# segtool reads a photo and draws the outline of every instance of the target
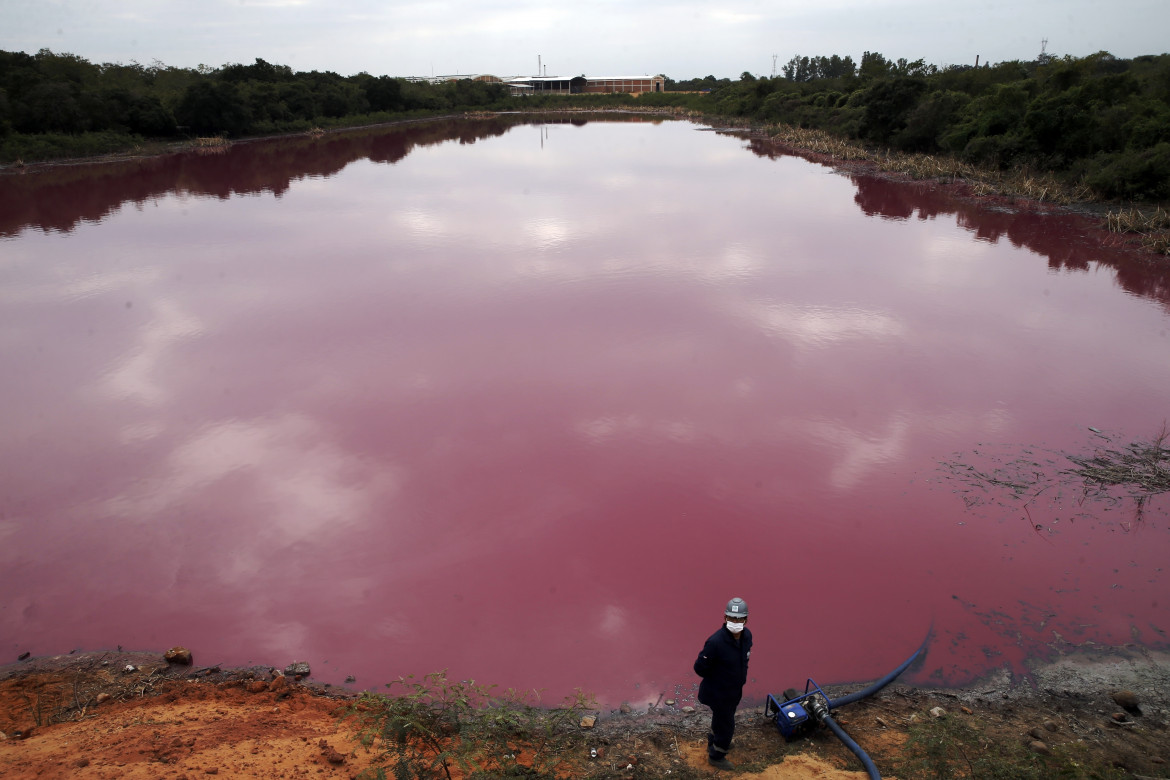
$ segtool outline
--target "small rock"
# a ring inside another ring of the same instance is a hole
[[[676,702],[674,699],[666,699],[664,703],[667,706],[675,706]]]
[[[1045,730],[1039,727],[1034,727],[1028,731],[1028,734],[1036,740],[1043,741],[1047,736]]]
[[[18,656],[18,661],[22,661],[26,660],[31,657],[31,652],[26,651]]]
[[[1136,694],[1130,690],[1120,690],[1111,694],[1111,697],[1117,705],[1128,711],[1133,712],[1139,710],[1139,700]]]
[[[138,667],[132,664],[128,664],[124,667],[123,672],[128,673],[132,673],[138,671]]]
[[[1123,712],[1114,712],[1111,716],[1112,720],[1116,722],[1126,722],[1128,718],[1127,714]]]
[[[695,712],[695,707],[687,705],[681,708],[681,711],[686,714],[690,714]]]
[[[1166,760],[1158,756],[1154,756],[1149,759],[1152,763],[1160,765],[1165,764]]]
[[[356,681],[356,677],[353,675],[348,675],[345,679],[346,684],[347,683],[352,683]]]
[[[285,675],[301,678],[309,676],[311,672],[309,663],[302,661],[294,661],[293,663],[284,668]]]
[[[632,710],[631,706],[627,703],[623,702],[619,707],[619,711],[623,714],[631,714]]]
[[[888,724],[885,720],[880,717],[875,717],[875,721],[877,725],[883,728],[889,728]]]
[[[75,767],[80,768],[86,768],[90,763],[90,759],[83,757],[77,760],[74,764]]]
[[[188,649],[181,646],[174,646],[164,654],[164,659],[167,663],[181,665],[191,665],[193,661],[192,652]]]
[[[319,742],[323,758],[329,763],[335,766],[342,765],[345,761],[345,757],[330,745],[323,739]]]
[[[285,689],[288,685],[287,677],[282,675],[276,677],[268,684],[267,689],[273,692],[279,691]]]
[[[207,767],[203,770],[205,774],[212,775],[217,775],[219,771],[218,767]]]
[[[606,754],[606,750],[604,746],[600,746],[596,748],[596,754],[598,758],[603,758]]]
[[[1055,733],[1059,730],[1059,725],[1055,721],[1047,720],[1042,724],[1047,731]]]
[[[592,728],[596,725],[597,719],[594,715],[587,715],[582,718],[580,722],[580,728]]]
[[[944,708],[937,706],[929,711],[930,715],[935,718],[940,718],[945,717],[947,713]]]
[[[104,703],[112,698],[111,694],[106,692],[102,692],[97,695],[95,699],[98,704]]]
[[[260,693],[268,690],[268,684],[262,680],[255,680],[247,685],[247,690],[252,693]]]
[[[1047,744],[1042,741],[1036,740],[1029,743],[1029,749],[1037,754],[1046,755],[1051,755],[1051,751]]]
[[[639,760],[637,756],[631,754],[627,756],[627,767],[636,766],[638,765]]]
[[[0,731],[0,741],[4,741],[8,738],[6,734],[4,732]]]

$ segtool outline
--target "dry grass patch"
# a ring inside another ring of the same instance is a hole
[[[858,143],[835,136],[827,131],[783,125],[771,125],[766,130],[773,141],[810,153],[829,156],[840,161],[866,161],[874,163],[879,170],[902,174],[918,180],[961,180],[967,182],[976,196],[1000,196],[1064,205],[1091,200],[1093,195],[1084,184],[1066,185],[1049,173],[1037,173],[1023,170],[1003,172],[979,168],[950,155],[937,155],[869,149]]]
[[[1158,206],[1153,212],[1146,212],[1133,208],[1108,213],[1106,217],[1106,226],[1111,233],[1127,233],[1139,235],[1143,247],[1156,253],[1170,256],[1170,212]]]
[[[842,160],[871,160],[875,157],[862,146],[840,138],[821,130],[785,125],[776,125],[768,127],[768,134],[775,142],[817,154],[827,155]]]

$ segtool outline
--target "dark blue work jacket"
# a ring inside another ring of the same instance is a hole
[[[747,672],[753,640],[750,629],[743,628],[738,643],[726,626],[722,627],[708,638],[694,665],[694,672],[703,678],[699,688],[698,699],[701,703],[714,707],[720,705],[737,705],[742,697],[742,691],[747,679]]]

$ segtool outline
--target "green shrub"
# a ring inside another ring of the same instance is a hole
[[[1149,149],[1137,151],[1128,151],[1098,156],[1086,178],[1087,183],[1094,191],[1107,198],[1163,200],[1170,199],[1170,142],[1162,142]]]
[[[108,131],[77,134],[40,133],[32,134],[12,133],[0,136],[0,162],[9,163],[19,160],[30,162],[76,157],[96,156],[129,150],[144,143],[144,138],[133,134]]]

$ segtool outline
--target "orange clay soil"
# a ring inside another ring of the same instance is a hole
[[[234,778],[357,778],[378,756],[361,745],[354,722],[342,717],[357,694],[283,677],[267,668],[228,670],[169,665],[157,654],[110,652],[33,659],[0,668],[0,776],[8,780],[27,778],[192,779],[212,775]],[[1170,657],[1140,649],[1115,649],[1067,657],[1036,671],[1024,685],[1009,685],[1007,674],[966,691],[924,690],[896,684],[873,698],[837,710],[836,718],[873,759],[885,778],[923,776],[904,761],[910,729],[939,722],[929,711],[942,706],[946,719],[973,729],[975,744],[960,745],[960,755],[976,756],[989,744],[1019,745],[1028,759],[1057,773],[1066,770],[1070,759],[1087,772],[1082,777],[1170,777],[1170,733],[1167,722],[1170,687]],[[707,767],[705,756],[706,713],[662,707],[603,717],[594,729],[582,729],[580,740],[561,765],[563,777],[694,777],[865,779],[860,763],[825,729],[787,745],[758,708],[741,708],[733,759],[741,768],[729,774]],[[1112,694],[1130,689],[1139,705],[1125,712]],[[1043,736],[1044,749],[1027,748]]]

